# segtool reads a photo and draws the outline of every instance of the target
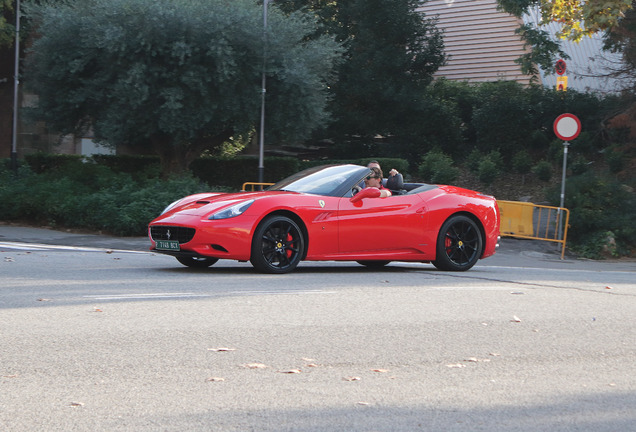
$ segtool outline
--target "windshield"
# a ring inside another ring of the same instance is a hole
[[[342,196],[368,172],[368,168],[356,165],[324,165],[307,169],[291,176],[271,186],[268,190],[282,190],[295,192],[329,196]]]

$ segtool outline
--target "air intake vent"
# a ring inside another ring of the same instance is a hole
[[[150,230],[151,236],[154,241],[159,240],[175,240],[182,244],[191,241],[194,236],[195,232],[194,228],[181,227],[175,226],[151,226]]]

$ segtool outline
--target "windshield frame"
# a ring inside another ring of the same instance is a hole
[[[309,168],[292,175],[267,188],[268,191],[287,191],[325,196],[342,197],[351,192],[352,187],[359,183],[370,171],[367,167],[351,164],[342,165],[342,164],[335,165],[323,165]]]

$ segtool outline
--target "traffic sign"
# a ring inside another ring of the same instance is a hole
[[[557,61],[555,67],[556,72],[558,75],[562,75],[565,73],[566,69],[566,62],[563,60],[561,59]]]
[[[558,76],[557,78],[557,82],[556,87],[557,91],[566,91],[567,89],[568,77],[566,76]]]
[[[559,116],[555,121],[553,125],[554,132],[556,136],[564,141],[570,141],[574,139],[578,136],[581,131],[581,123],[577,116],[567,113]]]

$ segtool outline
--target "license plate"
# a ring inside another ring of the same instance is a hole
[[[156,243],[156,249],[159,250],[174,251],[178,251],[180,250],[180,246],[178,241],[166,240],[157,240]]]

